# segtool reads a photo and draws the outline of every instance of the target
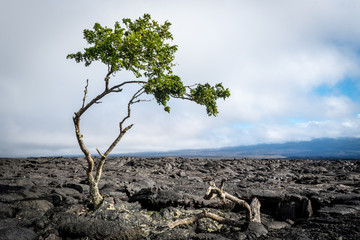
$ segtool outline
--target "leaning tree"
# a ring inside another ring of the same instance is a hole
[[[94,208],[98,207],[103,199],[99,192],[98,184],[102,174],[103,165],[111,152],[128,130],[132,128],[133,124],[125,126],[125,122],[131,117],[131,106],[144,100],[143,95],[152,95],[154,100],[159,104],[163,106],[165,111],[170,112],[168,101],[172,98],[189,100],[205,106],[208,116],[216,116],[218,112],[216,102],[218,98],[226,98],[230,96],[230,92],[219,83],[214,86],[207,84],[195,84],[191,86],[185,86],[178,75],[173,74],[172,68],[174,64],[174,54],[178,49],[177,45],[171,45],[170,42],[173,38],[169,30],[171,24],[167,20],[163,25],[153,20],[148,13],[133,21],[127,18],[122,20],[123,26],[117,21],[113,28],[103,27],[99,23],[95,24],[92,30],[87,29],[83,31],[84,38],[90,46],[83,51],[67,55],[68,59],[73,59],[77,62],[84,62],[86,67],[95,61],[99,61],[107,66],[107,72],[104,81],[104,88],[101,93],[91,100],[87,100],[88,84],[87,80],[81,107],[78,111],[74,113],[73,120],[77,140],[81,150],[84,154],[88,164],[86,172],[89,185],[90,200]],[[137,90],[133,92],[132,96],[127,104],[127,113],[120,122],[118,135],[104,153],[96,149],[100,157],[97,163],[86,146],[80,128],[80,119],[86,111],[108,95],[121,93],[125,87],[130,85],[137,85]],[[131,71],[135,77],[133,81],[120,81],[112,78],[122,70]]]

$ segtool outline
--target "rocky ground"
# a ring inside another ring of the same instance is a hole
[[[0,159],[0,239],[38,239],[47,240],[72,239],[266,239],[360,239],[360,161],[265,160],[235,159],[135,158],[111,158],[106,162],[100,186],[101,192],[105,197],[104,203],[95,213],[86,209],[88,190],[85,178],[86,161],[82,158],[59,158],[9,159]],[[250,202],[256,196],[261,202],[261,225],[246,224],[244,210],[229,202],[221,203],[219,199],[205,200],[203,197],[209,186],[209,181],[215,181],[218,185],[222,179],[226,179],[224,190],[228,193]],[[240,227],[227,226],[205,218],[189,225],[184,225],[169,229],[168,224],[180,219],[193,216],[204,210],[221,216],[241,221],[245,224]]]

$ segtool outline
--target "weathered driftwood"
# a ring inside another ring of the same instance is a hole
[[[261,223],[260,209],[261,205],[259,200],[255,197],[252,201],[250,205],[251,211],[253,216],[251,220],[251,222]]]
[[[222,224],[225,224],[237,227],[241,227],[243,224],[243,222],[227,218],[222,217],[218,215],[208,212],[205,210],[202,211],[202,212],[192,217],[187,218],[178,220],[169,224],[168,223],[169,228],[173,228],[182,225],[186,225],[191,224],[203,218],[209,218],[214,220]]]
[[[248,203],[247,202],[236,197],[227,193],[228,192],[223,191],[224,183],[226,181],[222,180],[220,187],[221,188],[216,187],[215,183],[213,182],[211,182],[207,192],[204,197],[204,199],[209,200],[217,196],[218,197],[225,203],[225,199],[228,199],[232,201],[242,207],[245,208],[246,212],[246,217],[247,221],[251,221],[252,217],[251,209]]]
[[[250,205],[245,201],[238,198],[224,191],[223,190],[225,180],[222,180],[220,187],[216,187],[215,183],[211,182],[207,192],[204,197],[204,199],[209,200],[217,196],[225,203],[225,200],[228,199],[232,201],[240,206],[245,208],[246,212],[246,221],[251,222],[261,223],[260,213],[260,209],[261,205],[258,199],[255,197],[252,201]],[[173,228],[177,226],[191,224],[203,218],[209,218],[214,220],[220,223],[237,227],[241,227],[243,224],[243,222],[228,218],[225,218],[215,214],[203,210],[202,212],[192,217],[187,218],[178,220],[169,224],[168,223],[169,228]]]

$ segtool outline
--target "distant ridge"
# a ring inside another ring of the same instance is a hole
[[[225,158],[285,158],[289,159],[294,158],[329,159],[360,159],[360,138],[321,138],[308,141],[289,142],[278,144],[262,144],[247,146],[240,146],[228,147],[213,149],[189,149],[164,152],[144,152],[140,153],[118,154],[124,156],[151,157],[163,157],[167,156],[182,157],[202,157]]]

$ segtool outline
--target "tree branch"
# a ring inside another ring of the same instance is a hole
[[[100,151],[97,147],[96,149],[98,153],[102,158],[106,158]]]
[[[120,131],[121,133],[123,128],[123,124],[129,117],[130,119],[131,113],[131,105],[135,103],[137,103],[140,101],[135,101],[134,103],[134,100],[141,96],[144,92],[144,91],[143,87],[139,89],[133,96],[128,103],[128,109],[127,116],[124,117],[122,121],[121,121],[119,125],[120,129]]]
[[[211,213],[206,211],[207,210],[203,210],[202,212],[192,217],[187,218],[178,220],[174,222],[169,223],[168,226],[171,229],[178,226],[182,225],[186,225],[191,224],[203,218],[209,218],[214,220],[222,224],[231,225],[231,226],[240,227],[245,223],[243,222],[227,218],[222,217],[216,214]]]
[[[117,92],[117,89],[119,89],[123,86],[127,84],[131,84],[135,83],[140,84],[146,84],[146,82],[144,81],[126,81],[114,86],[107,90],[106,89],[100,94],[93,99],[87,104],[83,107],[78,110],[79,111],[74,114],[79,117],[89,108],[94,104],[95,104],[99,103],[99,99],[100,100],[105,96],[113,92]]]
[[[109,91],[109,82],[111,74],[114,72],[112,69],[113,68],[108,65],[108,72],[104,80],[105,82],[105,91]]]
[[[100,180],[103,166],[108,156],[120,141],[127,131],[131,129],[133,125],[134,124],[132,124],[128,126],[123,129],[123,124],[131,115],[131,105],[135,103],[140,102],[140,100],[134,101],[137,98],[141,96],[144,92],[143,88],[141,88],[134,94],[128,103],[128,112],[127,114],[120,123],[120,132],[118,136],[109,147],[104,154],[101,153],[99,149],[96,149],[99,154],[101,157],[101,159],[96,171],[95,181],[97,182]]]
[[[173,98],[187,100],[195,102],[195,101],[192,96],[188,93],[186,93],[185,91],[184,96],[169,95]]]
[[[87,78],[86,83],[86,85],[84,90],[84,94],[82,108],[84,108],[87,95],[88,82],[89,82]]]
[[[119,88],[117,89],[115,89],[110,92],[122,92],[123,89]]]
[[[121,130],[118,136],[113,142],[104,154],[105,159],[107,158],[110,153],[115,147],[119,142],[125,133],[132,128],[133,124],[130,125],[125,128],[126,129]]]

